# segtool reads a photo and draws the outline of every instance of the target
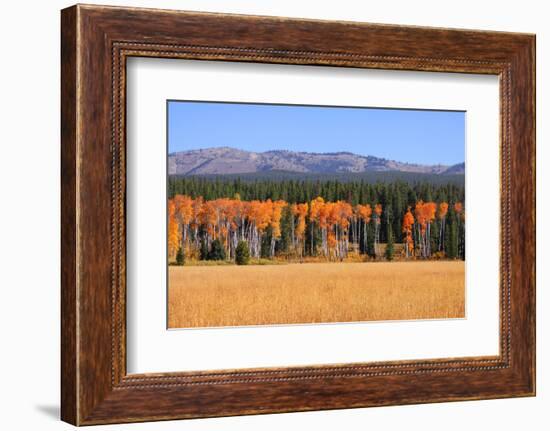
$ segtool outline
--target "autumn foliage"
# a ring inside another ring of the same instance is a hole
[[[225,259],[235,261],[238,246],[242,247],[246,244],[250,257],[258,259],[262,257],[272,259],[282,254],[302,260],[306,252],[311,256],[321,256],[328,260],[344,261],[350,252],[366,254],[369,240],[374,242],[374,253],[371,258],[383,257],[380,241],[380,227],[385,213],[382,203],[353,205],[343,200],[331,202],[318,197],[308,202],[290,204],[283,200],[243,201],[240,197],[205,200],[201,197],[194,199],[186,195],[176,195],[168,201],[168,257],[173,260],[177,253],[181,252],[185,258],[198,259],[203,255],[200,248],[210,251],[214,242],[217,248],[221,244]],[[445,254],[445,220],[449,211],[448,202],[435,203],[419,200],[412,209],[410,205],[402,216],[403,257],[431,258],[435,250]],[[455,202],[452,209],[464,221],[464,209],[461,202]],[[279,245],[285,242],[284,251]],[[438,229],[432,231],[434,223]]]
[[[414,248],[413,233],[414,224],[415,220],[410,207],[408,207],[407,211],[404,216],[403,219],[402,231],[403,231],[405,238],[405,249],[406,257],[410,257],[413,253]]]
[[[436,204],[433,202],[426,202],[420,201],[416,203],[415,210],[415,215],[418,234],[418,239],[421,256],[425,258],[431,255],[431,244],[430,237],[432,224],[435,219],[436,209]]]

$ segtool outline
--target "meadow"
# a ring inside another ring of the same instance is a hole
[[[465,318],[465,262],[460,260],[432,261],[414,261],[358,263],[347,262],[331,263],[294,263],[283,265],[267,265],[169,266],[168,317],[168,328],[178,328],[313,323],[455,318]]]

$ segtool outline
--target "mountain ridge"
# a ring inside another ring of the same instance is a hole
[[[426,165],[402,162],[369,155],[365,156],[349,152],[332,152],[328,153],[298,152],[287,150],[271,150],[263,152],[254,152],[228,147],[216,147],[201,149],[175,152],[168,154],[168,174],[181,176],[200,175],[215,175],[244,174],[277,171],[310,174],[314,174],[378,172],[387,172],[391,171],[442,175],[449,174],[464,174],[464,162],[453,165]]]

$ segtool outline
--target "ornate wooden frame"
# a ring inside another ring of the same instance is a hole
[[[62,342],[61,419],[76,425],[296,411],[525,396],[535,395],[535,35],[263,17],[78,5],[62,11],[61,43],[62,49],[62,151]],[[389,69],[493,74],[500,76],[501,138],[501,345],[500,356],[301,367],[128,375],[125,366],[125,69],[127,57],[136,56]]]

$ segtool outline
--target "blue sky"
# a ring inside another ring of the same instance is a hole
[[[170,153],[185,150],[226,146],[257,152],[282,149],[294,151],[317,152],[330,152],[347,151],[363,155],[371,155],[404,162],[426,164],[455,164],[465,161],[465,112],[441,111],[285,105],[168,101],[168,144]]]

